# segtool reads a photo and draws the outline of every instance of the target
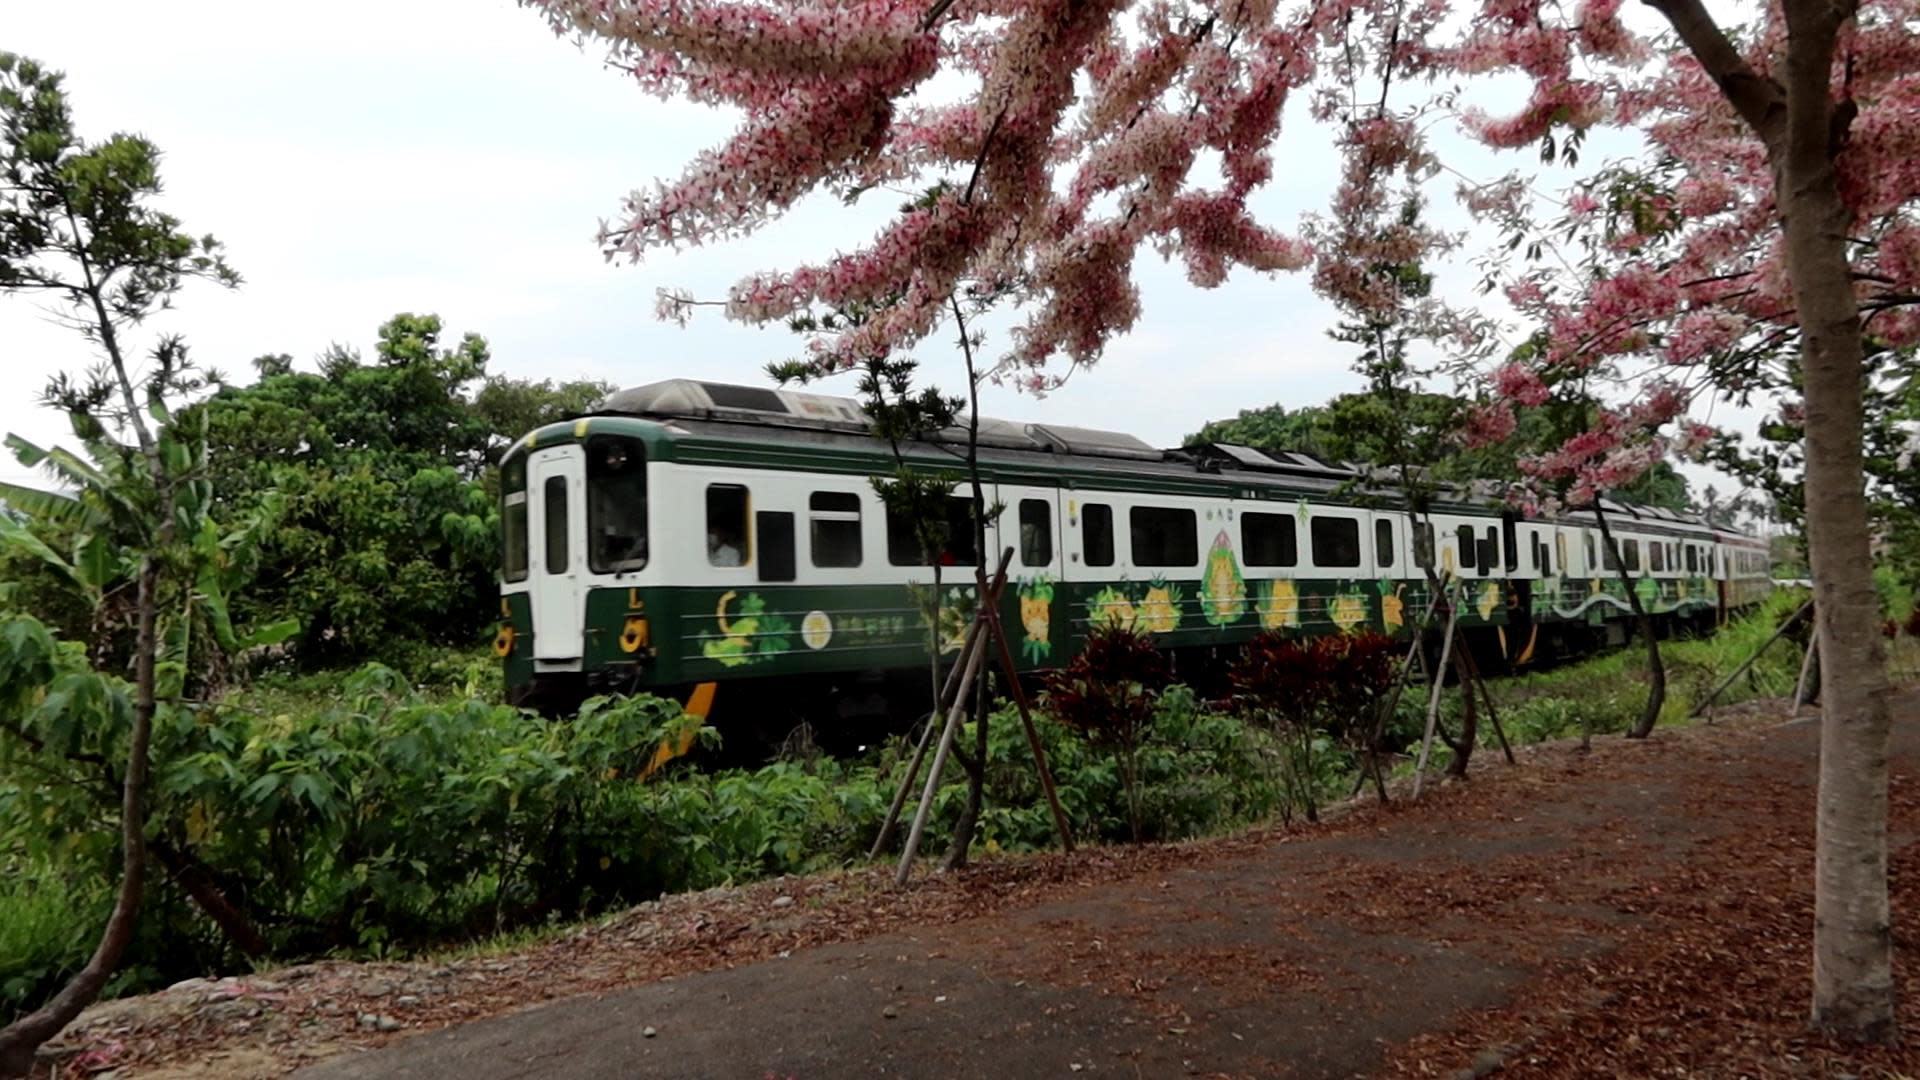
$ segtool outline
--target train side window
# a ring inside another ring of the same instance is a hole
[[[1603,543],[1602,564],[1604,569],[1610,571],[1618,571],[1620,567],[1620,559],[1616,552],[1624,551],[1625,543],[1616,538],[1610,543]]]
[[[1413,527],[1413,555],[1416,566],[1425,569],[1432,568],[1434,564],[1435,537],[1432,525],[1426,522],[1414,522]]]
[[[544,506],[544,554],[546,573],[551,574],[563,574],[568,570],[569,558],[567,479],[561,476],[547,478],[543,488]]]
[[[1568,557],[1568,546],[1565,534],[1556,531],[1554,548],[1558,570],[1563,574],[1569,571]]]
[[[943,558],[956,565],[967,566],[975,565],[979,560],[975,542],[976,538],[972,497],[958,495],[949,498],[947,505],[948,534],[946,551]]]
[[[769,582],[788,582],[796,579],[796,566],[794,514],[784,511],[760,511],[755,514],[755,530],[759,540],[759,580]]]
[[[860,497],[855,493],[817,491],[812,493],[809,500],[810,547],[813,566],[821,568],[858,567],[862,561],[861,506]]]
[[[1131,560],[1133,565],[1151,567],[1189,567],[1199,564],[1196,517],[1194,510],[1159,507],[1137,506],[1129,510]]]
[[[707,487],[705,496],[706,512],[706,542],[709,564],[720,567],[739,567],[749,563],[751,551],[748,533],[748,490],[745,486],[730,484],[712,484]]]
[[[1053,544],[1051,524],[1051,508],[1046,500],[1035,498],[1021,499],[1019,510],[1019,522],[1021,562],[1024,567],[1036,567],[1050,565],[1053,555]]]
[[[1332,568],[1361,566],[1362,554],[1358,522],[1352,519],[1337,517],[1315,517],[1310,520],[1309,529],[1314,566]]]
[[[1519,566],[1519,549],[1516,524],[1511,516],[1503,518],[1502,526],[1506,557],[1505,566],[1509,572],[1517,570]]]
[[[942,565],[973,565],[976,561],[971,497],[957,496],[948,497],[945,508],[945,547],[937,556]],[[893,566],[928,566],[918,533],[911,519],[891,506],[886,510],[888,561]]]
[[[1641,566],[1640,543],[1637,539],[1628,539],[1623,545],[1623,557],[1626,569],[1629,573],[1638,572]]]
[[[1697,558],[1697,549],[1694,545],[1688,544],[1685,549],[1685,562],[1686,570],[1689,574],[1696,573],[1698,569]]]
[[[1381,568],[1390,568],[1395,561],[1393,524],[1390,520],[1376,520],[1375,526],[1376,565]]]
[[[1477,550],[1474,533],[1472,526],[1463,524],[1457,527],[1456,533],[1459,563],[1462,569],[1474,569],[1477,564]]]
[[[1478,555],[1481,571],[1483,575],[1497,568],[1500,564],[1500,553],[1496,529],[1489,525],[1484,531]]]
[[[1090,503],[1081,508],[1084,560],[1088,566],[1110,566],[1114,564],[1114,549],[1112,507],[1106,504]]]
[[[1278,567],[1292,567],[1298,565],[1298,544],[1294,517],[1284,514],[1249,512],[1240,515],[1241,546],[1245,563],[1249,566]]]
[[[1657,573],[1665,571],[1665,544],[1657,542],[1649,544],[1650,549],[1649,556],[1650,570]]]
[[[1596,566],[1595,539],[1591,533],[1586,533],[1584,537],[1585,557],[1585,566],[1589,571]],[[1610,555],[1606,569],[1614,569]]]

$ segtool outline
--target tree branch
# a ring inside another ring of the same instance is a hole
[[[1771,143],[1785,136],[1787,103],[1784,89],[1776,82],[1755,72],[1741,56],[1700,0],[1643,0],[1646,4],[1662,14],[1742,118],[1764,142]]]

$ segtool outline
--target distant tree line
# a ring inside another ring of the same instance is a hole
[[[488,372],[491,355],[487,340],[473,332],[446,343],[442,321],[435,315],[397,314],[380,327],[369,358],[351,346],[333,345],[318,358],[315,371],[297,370],[292,357],[279,353],[256,358],[257,380],[243,386],[210,374],[211,391],[182,412],[205,414],[208,470],[216,518],[237,522],[266,512],[272,523],[260,536],[257,574],[231,601],[234,620],[245,625],[297,619],[300,634],[280,647],[282,661],[308,670],[377,660],[404,669],[435,647],[471,645],[485,637],[497,617],[498,489],[495,461],[511,439],[539,425],[587,410],[613,387],[599,382],[514,379]],[[113,628],[97,626],[95,610],[38,561],[16,552],[0,555],[0,580],[14,583],[24,607],[42,615],[64,638],[92,641],[113,654]]]
[[[1390,408],[1405,408],[1399,423],[1408,431],[1446,435],[1463,430],[1472,402],[1449,394],[1399,391],[1391,403],[1380,393],[1369,391],[1337,395],[1324,404],[1290,408],[1280,403],[1242,411],[1234,418],[1212,421],[1183,440],[1183,446],[1222,441],[1263,450],[1283,450],[1306,453],[1330,462],[1353,461],[1382,466],[1394,463],[1376,460],[1368,451],[1384,424],[1381,413]],[[1434,449],[1441,459],[1427,463],[1446,479],[1457,481],[1472,478],[1512,481],[1519,478],[1517,458],[1551,441],[1550,431],[1527,432],[1527,426],[1543,428],[1550,422],[1544,410],[1521,415],[1515,438],[1472,449],[1454,437],[1422,439],[1422,446]],[[1663,460],[1630,485],[1610,493],[1621,500],[1679,511],[1696,509],[1687,478]]]

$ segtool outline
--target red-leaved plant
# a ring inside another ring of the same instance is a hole
[[[1082,651],[1067,666],[1049,674],[1046,680],[1046,706],[1051,715],[1102,751],[1115,755],[1126,797],[1130,832],[1135,843],[1142,839],[1137,770],[1138,752],[1150,729],[1159,693],[1171,679],[1165,660],[1147,636],[1126,628],[1110,627],[1092,630]]]
[[[1291,809],[1298,805],[1309,821],[1318,821],[1316,742],[1322,735],[1353,750],[1380,787],[1378,748],[1382,734],[1381,708],[1393,681],[1393,641],[1378,634],[1332,635],[1298,640],[1267,631],[1248,644],[1230,671],[1236,709],[1248,722],[1270,730],[1281,749],[1280,781],[1287,797],[1282,803],[1283,817],[1290,819]]]

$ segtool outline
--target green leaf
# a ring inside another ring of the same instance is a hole
[[[15,434],[8,434],[3,443],[14,452],[16,459],[29,468],[45,465],[62,475],[77,487],[90,487],[104,489],[112,487],[112,481],[95,467],[69,451],[58,447],[47,450]]]
[[[96,593],[102,592],[118,577],[121,565],[111,541],[103,532],[83,533],[76,541],[74,567],[75,574],[84,586]]]
[[[90,588],[73,566],[19,522],[4,514],[0,514],[0,546],[6,546],[39,559],[73,584],[92,599],[97,599],[99,590]]]
[[[0,482],[0,501],[4,501],[10,508],[28,516],[59,524],[78,524],[91,516],[91,511],[82,502],[70,496],[29,486]]]
[[[277,645],[297,635],[301,629],[299,619],[289,618],[261,626],[236,641],[238,652],[257,647]]]

